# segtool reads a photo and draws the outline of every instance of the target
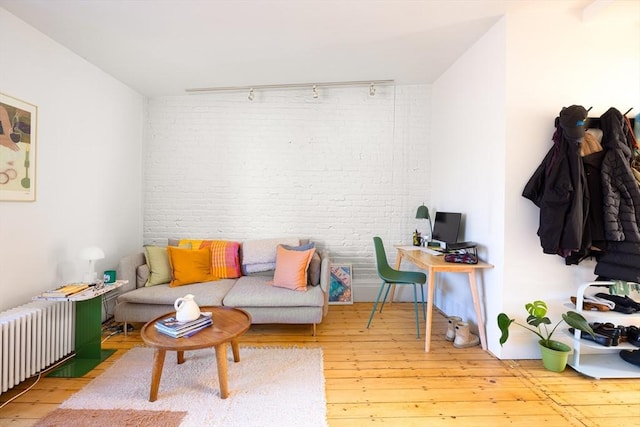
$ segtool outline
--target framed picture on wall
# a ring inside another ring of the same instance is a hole
[[[353,304],[352,273],[352,266],[349,264],[344,264],[336,265],[332,264],[330,268],[329,304]]]
[[[0,92],[0,201],[35,201],[36,137],[37,107],[33,105]]]

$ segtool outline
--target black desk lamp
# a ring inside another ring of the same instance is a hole
[[[423,203],[422,205],[418,207],[416,215],[416,219],[425,219],[429,220],[429,241],[431,240],[432,236],[432,225],[428,209]]]

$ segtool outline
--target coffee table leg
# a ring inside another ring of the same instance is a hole
[[[149,401],[152,402],[157,400],[158,391],[164,362],[166,353],[166,350],[156,349],[154,353],[154,357],[152,371],[151,385],[150,390]]]
[[[184,363],[184,351],[177,351],[177,364],[181,364]]]
[[[239,340],[235,339],[231,341],[233,354],[234,358],[234,362],[236,362],[236,363],[240,361],[240,357],[238,341]]]
[[[225,342],[215,346],[215,350],[217,363],[217,367],[219,379],[220,391],[220,395],[222,399],[226,399],[228,396],[228,384],[227,365],[226,350],[227,346]]]

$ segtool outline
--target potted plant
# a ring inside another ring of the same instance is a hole
[[[572,349],[567,345],[558,341],[552,340],[552,336],[560,324],[564,322],[575,329],[588,333],[593,337],[594,332],[586,319],[579,313],[571,311],[562,314],[562,319],[549,331],[548,325],[552,323],[547,316],[547,304],[543,301],[538,300],[531,303],[526,303],[525,308],[529,315],[526,321],[529,326],[519,323],[504,313],[500,313],[497,317],[498,325],[502,333],[499,344],[503,345],[509,339],[509,326],[514,323],[530,331],[539,337],[539,344],[541,349],[543,364],[545,368],[555,372],[561,372],[565,369],[569,353]]]

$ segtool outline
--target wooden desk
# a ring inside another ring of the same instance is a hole
[[[428,271],[428,282],[427,313],[425,337],[425,351],[429,353],[430,349],[431,334],[433,314],[433,303],[435,284],[435,273],[441,272],[462,273],[467,273],[469,277],[469,283],[477,319],[480,339],[483,350],[487,350],[486,335],[482,311],[480,304],[475,271],[482,269],[493,268],[493,265],[480,261],[476,264],[451,263],[444,261],[444,256],[432,255],[419,249],[408,249],[405,247],[397,247],[398,253],[395,269],[399,269],[403,259],[407,259],[415,265],[420,268]],[[392,285],[391,300],[392,301],[396,285]]]

